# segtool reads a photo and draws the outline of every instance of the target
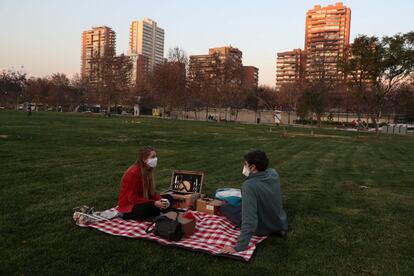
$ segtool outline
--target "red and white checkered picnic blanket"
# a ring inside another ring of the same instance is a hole
[[[142,221],[126,220],[115,218],[111,220],[104,220],[93,222],[87,226],[112,235],[134,238],[140,238],[157,242],[163,245],[171,245],[197,251],[205,252],[210,254],[224,256],[239,259],[247,262],[251,259],[257,244],[268,238],[265,236],[253,236],[246,250],[241,252],[237,252],[233,254],[220,254],[219,251],[223,246],[235,246],[240,234],[240,230],[236,230],[234,225],[224,217],[220,216],[210,215],[194,211],[190,211],[196,219],[196,228],[195,233],[188,237],[183,237],[179,242],[170,241],[159,237],[145,231],[151,222]]]

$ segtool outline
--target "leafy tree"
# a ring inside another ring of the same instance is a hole
[[[396,95],[398,88],[406,82],[408,77],[412,74],[414,67],[414,32],[402,34],[397,34],[391,37],[386,36],[381,39],[374,37],[360,36],[355,39],[351,48],[351,52],[349,60],[344,62],[344,71],[348,76],[348,83],[351,90],[359,103],[358,108],[364,110],[371,118],[375,126],[377,135],[379,127],[378,122],[385,107]]]

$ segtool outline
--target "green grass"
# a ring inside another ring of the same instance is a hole
[[[0,274],[44,275],[67,274],[129,274],[133,275],[220,274],[237,275],[282,274],[311,274],[340,275],[346,274],[405,275],[413,273],[414,177],[414,137],[386,136],[375,137],[369,134],[319,130],[312,136],[309,129],[288,129],[288,137],[283,137],[280,130],[269,126],[161,120],[140,118],[138,123],[132,123],[130,118],[107,118],[75,114],[35,113],[30,117],[23,113],[0,111],[0,201],[1,211],[0,234]],[[273,236],[260,245],[250,263],[245,263],[175,248],[164,247],[151,242],[110,236],[91,229],[84,229],[73,225],[71,208],[86,204],[101,210],[116,205],[122,174],[135,159],[137,150],[146,144],[158,148],[159,164],[156,172],[157,190],[167,189],[172,169],[201,170],[205,172],[205,193],[212,194],[218,187],[239,187],[242,181],[242,156],[248,149],[259,148],[268,153],[272,165],[280,174],[285,207],[288,214],[291,231],[287,241]],[[360,185],[368,186],[367,190],[361,190]]]

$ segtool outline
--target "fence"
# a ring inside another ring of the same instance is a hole
[[[277,115],[273,110],[261,110],[255,111],[246,109],[234,110],[227,108],[211,108],[207,109],[202,109],[195,111],[176,110],[166,114],[168,116],[175,119],[182,119],[206,121],[206,120],[217,121],[231,121],[244,123],[275,124],[275,114],[277,122],[284,125],[289,125],[293,124],[300,119],[295,112],[281,111],[277,111]],[[321,120],[326,122],[350,124],[352,122],[358,120],[358,115],[353,113],[327,113],[322,116]],[[391,123],[392,117],[390,116],[385,116],[380,119],[378,123],[383,124],[387,124]],[[368,124],[372,121],[367,117],[365,117],[360,119],[365,122],[363,124]],[[316,120],[316,115],[314,115],[312,119]]]

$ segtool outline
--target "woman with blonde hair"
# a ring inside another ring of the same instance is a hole
[[[124,219],[131,219],[135,220],[158,216],[161,212],[165,212],[172,204],[172,198],[169,194],[162,197],[156,193],[155,189],[154,170],[158,162],[155,149],[151,147],[145,147],[139,151],[137,160],[127,170],[124,174],[122,180],[120,193],[118,199],[118,205],[117,210],[121,213]]]

